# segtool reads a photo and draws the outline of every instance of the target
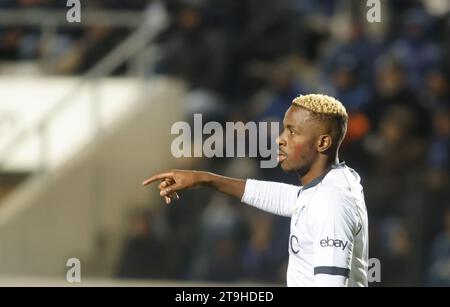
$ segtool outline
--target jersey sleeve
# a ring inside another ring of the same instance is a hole
[[[359,226],[358,217],[355,211],[354,202],[351,196],[343,195],[337,195],[330,188],[330,191],[322,190],[315,199],[310,214],[310,224],[313,241],[313,250],[314,286],[347,286],[351,265],[354,242],[354,238],[358,231]]]
[[[282,216],[291,217],[293,213],[296,204],[299,187],[292,185],[274,182],[253,180],[249,178],[246,182],[244,194],[241,201],[252,206],[271,213]]]

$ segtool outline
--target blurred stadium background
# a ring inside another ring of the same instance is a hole
[[[279,169],[260,169],[256,158],[176,159],[171,156],[171,125],[178,120],[191,121],[194,113],[202,113],[204,122],[281,120],[292,98],[302,93],[319,92],[334,95],[345,104],[350,114],[349,131],[340,157],[362,175],[370,221],[370,256],[381,260],[381,282],[371,286],[450,286],[449,100],[450,37],[449,0],[382,0],[381,23],[368,23],[366,0],[181,0],[159,1],[133,0],[81,1],[81,23],[66,22],[66,0],[0,0],[0,285],[36,285],[65,284],[67,258],[80,258],[83,281],[106,285],[121,285],[285,285],[289,220],[242,206],[236,201],[207,189],[183,192],[181,201],[167,207],[154,187],[143,189],[139,183],[156,171],[172,168],[203,169],[237,177],[247,177],[296,183],[296,178],[282,173]]]

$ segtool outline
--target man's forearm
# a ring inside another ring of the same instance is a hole
[[[202,185],[209,186],[214,188],[223,193],[242,199],[245,189],[246,180],[227,177],[208,172],[203,172],[199,175],[201,176],[201,181]]]

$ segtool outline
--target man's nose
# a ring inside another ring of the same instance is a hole
[[[282,135],[278,136],[276,139],[276,143],[280,146],[281,145],[285,145],[285,140],[280,136]]]

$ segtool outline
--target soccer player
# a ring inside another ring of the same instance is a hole
[[[284,171],[299,174],[300,186],[251,179],[243,180],[225,177],[208,172],[175,170],[155,175],[142,183],[146,185],[161,179],[159,186],[160,194],[168,203],[179,198],[177,191],[198,186],[210,186],[221,192],[240,198],[242,202],[274,214],[291,217],[289,244],[289,262],[287,272],[287,286],[367,286],[368,248],[368,221],[363,192],[359,175],[338,159],[338,151],[346,132],[348,117],[345,107],[337,100],[329,96],[317,94],[310,94],[295,98],[285,114],[282,132],[277,140],[279,148],[278,161]]]

